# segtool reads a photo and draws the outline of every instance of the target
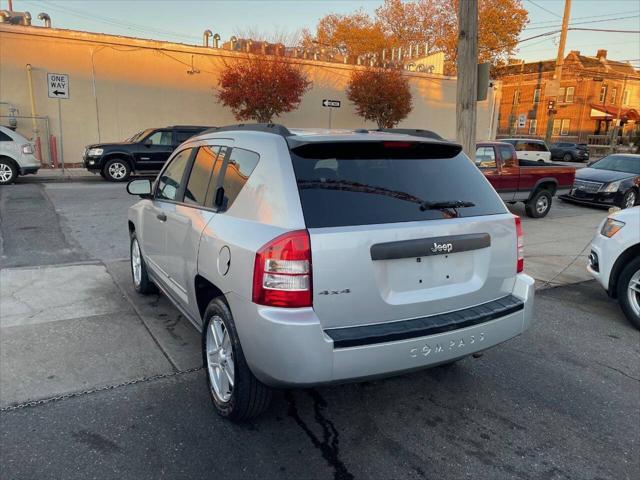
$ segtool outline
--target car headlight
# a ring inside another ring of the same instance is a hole
[[[103,148],[90,148],[88,152],[88,156],[97,156],[102,155],[102,154],[104,150]]]
[[[621,181],[616,181],[618,182],[612,182],[606,185],[602,190],[602,192],[609,193],[618,191],[620,186]]]
[[[602,228],[600,233],[604,236],[610,238],[613,236],[624,227],[625,223],[611,218],[607,218]]]

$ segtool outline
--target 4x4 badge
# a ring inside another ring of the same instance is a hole
[[[322,295],[330,295],[347,294],[351,293],[350,289],[346,288],[348,289],[338,290],[330,290],[332,291],[326,290],[322,291],[317,294]]]

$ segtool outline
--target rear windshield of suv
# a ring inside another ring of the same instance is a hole
[[[293,149],[291,154],[306,225],[311,228],[393,223],[498,214],[506,213],[505,207],[483,175],[464,154],[458,154],[459,146],[418,142],[369,142],[310,143]],[[429,208],[422,202],[455,202],[466,202],[474,205],[461,208]]]

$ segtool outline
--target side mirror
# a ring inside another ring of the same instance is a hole
[[[224,198],[224,189],[225,188],[221,187],[216,191],[215,201],[214,199],[215,205],[215,206],[219,208],[223,206]]]
[[[143,143],[146,147],[149,147],[154,144],[153,143],[151,139],[150,138],[146,138],[148,139],[145,139]]]
[[[127,185],[127,192],[133,195],[137,195],[143,198],[151,198],[152,185],[150,179],[137,179],[130,181]]]

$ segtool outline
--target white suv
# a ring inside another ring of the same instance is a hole
[[[541,163],[551,163],[551,153],[544,140],[521,138],[508,138],[506,139],[500,139],[500,141],[512,144],[515,148],[517,157],[521,165],[525,164],[521,161],[535,161]]]
[[[267,406],[272,386],[305,386],[390,375],[452,362],[517,336],[529,327],[533,316],[534,280],[523,272],[521,220],[509,212],[495,190],[457,145],[421,136],[382,132],[289,130],[279,125],[242,125],[209,130],[188,140],[176,149],[152,187],[149,179],[129,182],[128,191],[144,198],[129,210],[133,285],[141,294],[160,288],[202,333],[203,356],[211,399],[219,414],[236,420],[255,416]]]
[[[611,214],[599,227],[599,231],[593,240],[589,259],[588,270],[607,291],[611,297],[617,298],[626,316],[640,330],[640,205]]]
[[[33,146],[28,140],[18,133],[4,126],[0,126],[0,185],[11,184],[18,175],[35,174],[41,166],[40,162],[34,155],[34,150]]]

